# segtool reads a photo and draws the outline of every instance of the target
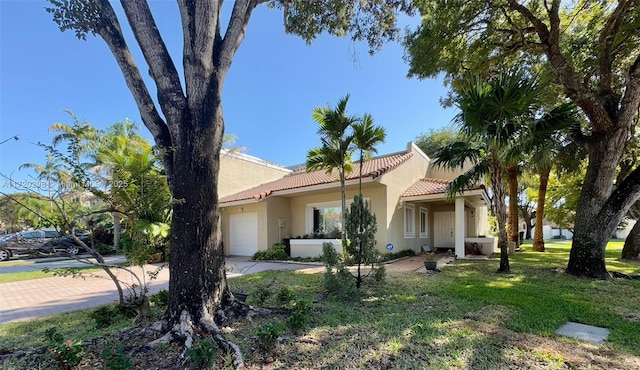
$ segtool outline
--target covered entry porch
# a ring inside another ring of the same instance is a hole
[[[456,257],[462,259],[475,255],[489,255],[495,252],[497,245],[497,238],[489,237],[490,227],[488,219],[489,200],[485,188],[481,185],[467,190],[453,198],[447,198],[446,193],[447,181],[432,179],[422,179],[403,194],[400,200],[405,204],[413,205],[416,209],[427,210],[428,220],[421,220],[430,232],[427,246],[434,249],[453,249]]]

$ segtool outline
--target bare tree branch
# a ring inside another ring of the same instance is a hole
[[[244,38],[246,30],[252,11],[259,3],[259,1],[253,0],[236,0],[232,12],[226,33],[225,33],[221,47],[217,56],[216,60],[220,75],[224,76],[230,67],[234,56]]]
[[[129,23],[150,69],[151,76],[155,82],[158,90],[158,96],[160,107],[169,121],[177,121],[186,105],[186,99],[183,92],[178,73],[164,42],[157,28],[147,2],[143,0],[122,0],[121,2]],[[180,107],[177,111],[174,107]]]
[[[219,29],[219,21],[221,1],[202,1],[180,0],[178,2],[182,23],[184,42],[183,52],[185,81],[188,102],[190,109],[198,105],[208,98],[212,82],[212,76],[218,72],[213,61],[215,57],[215,45]],[[188,119],[182,123],[189,124]]]
[[[108,0],[94,0],[97,6],[100,10],[100,24],[96,26],[96,31],[105,41],[115,58],[123,74],[126,83],[132,94],[141,114],[141,117],[145,125],[150,131],[163,153],[164,158],[163,163],[168,177],[171,178],[173,174],[172,161],[173,154],[171,150],[172,144],[170,133],[166,124],[159,114],[152,99],[131,53],[124,38],[116,15],[111,5]]]
[[[624,214],[635,203],[638,198],[638,194],[640,194],[640,167],[637,167],[616,187],[601,211],[614,214],[620,210],[624,210]],[[619,219],[614,217],[610,217],[611,222],[616,223],[613,227],[617,226]]]
[[[640,104],[640,54],[638,54],[628,73],[626,85],[624,91],[624,95],[621,101],[619,115],[618,115],[620,122],[628,122],[633,123],[637,117],[638,108]]]
[[[561,43],[559,42],[560,30],[560,19],[559,14],[560,0],[553,0],[552,5],[548,9],[548,13],[550,21],[550,28],[541,20],[532,13],[530,9],[515,0],[509,0],[509,7],[523,15],[528,20],[533,24],[540,39],[545,48],[545,53],[560,82],[564,87],[566,94],[580,106],[593,124],[594,132],[608,132],[614,129],[614,123],[602,103],[595,97],[593,93],[582,84],[582,80],[561,52]]]
[[[624,16],[632,3],[626,0],[619,0],[618,5],[606,22],[600,34],[598,42],[598,47],[599,91],[604,92],[612,91],[612,66],[615,56],[612,51],[614,43],[624,23]]]

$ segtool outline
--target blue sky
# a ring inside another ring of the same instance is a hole
[[[438,99],[447,93],[441,81],[408,79],[401,45],[389,44],[373,56],[369,56],[366,45],[326,35],[321,36],[309,46],[299,37],[284,34],[281,12],[261,6],[254,11],[245,39],[234,60],[223,90],[223,106],[227,133],[237,136],[236,145],[246,147],[246,153],[284,165],[302,164],[309,149],[320,144],[311,115],[313,107],[333,105],[348,92],[352,95],[347,110],[352,114],[372,113],[376,123],[386,127],[387,142],[379,146],[379,154],[403,150],[417,135],[430,129],[448,126],[455,112],[441,108]],[[20,164],[29,162],[44,163],[44,154],[33,142],[51,143],[52,134],[47,129],[54,122],[73,123],[63,109],[71,110],[79,117],[102,129],[115,122],[128,118],[142,125],[138,110],[119,70],[105,43],[101,39],[91,36],[81,42],[69,31],[62,33],[44,10],[48,3],[43,1],[0,0],[0,141],[19,134],[20,141],[11,140],[0,145],[0,173],[15,179],[24,179],[30,174],[26,170],[18,171]],[[157,1],[151,4],[155,18],[177,66],[181,65],[182,40],[177,5],[172,1]],[[129,36],[128,41],[143,72],[147,69],[133,39]],[[131,37],[126,23],[121,17],[126,34]],[[143,127],[142,132],[150,138],[148,131]]]

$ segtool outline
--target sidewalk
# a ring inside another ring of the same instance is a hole
[[[80,278],[62,277],[57,276],[46,278],[29,280],[0,284],[0,324],[17,321],[26,321],[38,317],[89,308],[118,301],[118,294],[114,284],[104,271],[92,273],[95,277]],[[154,294],[160,290],[168,288],[169,270],[166,266],[158,275],[157,279],[150,284],[150,293]],[[122,271],[116,272],[121,280],[131,283],[131,276]],[[146,266],[145,271],[154,271],[156,266]],[[144,274],[139,274],[140,279],[149,277]],[[137,273],[141,272],[141,268],[134,268]]]
[[[118,301],[118,295],[114,284],[108,277],[104,271],[94,273],[95,277],[89,277],[82,279],[67,277],[53,277],[0,284],[0,324],[18,321],[27,321],[38,317],[95,307]],[[325,270],[322,266],[307,264],[250,261],[248,257],[227,257],[226,262],[228,278],[270,270],[277,270],[304,271],[310,273],[317,273]],[[386,265],[388,272],[393,273],[412,272],[420,269],[424,270],[421,257],[417,256],[399,260]],[[160,271],[157,278],[150,283],[150,294],[154,294],[162,289],[168,289],[169,271],[168,266]],[[119,272],[120,279],[131,282],[131,276],[123,272]],[[158,265],[146,265],[144,271],[154,271]],[[146,274],[137,274],[141,278],[148,278]],[[141,272],[139,268],[135,268],[137,273]]]
[[[27,321],[38,317],[95,307],[106,304],[117,302],[118,294],[114,284],[104,271],[92,273],[96,277],[87,277],[86,279],[56,276],[48,278],[29,280],[0,284],[0,324],[18,321]],[[304,264],[250,261],[249,257],[227,257],[226,262],[228,278],[270,270],[296,270],[317,269],[318,266]],[[164,289],[168,289],[169,269],[167,265],[150,284],[150,295]],[[122,271],[117,273],[123,281],[131,282],[131,276]],[[160,265],[145,265],[145,271],[153,271]],[[140,268],[134,268],[140,278],[148,278],[147,273],[142,274]],[[30,269],[36,268],[30,265]]]

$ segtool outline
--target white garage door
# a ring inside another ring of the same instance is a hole
[[[257,212],[249,212],[245,213],[231,214],[229,219],[230,227],[230,232],[229,239],[230,247],[229,251],[230,255],[247,256],[253,256],[254,253],[258,251],[258,216]]]

